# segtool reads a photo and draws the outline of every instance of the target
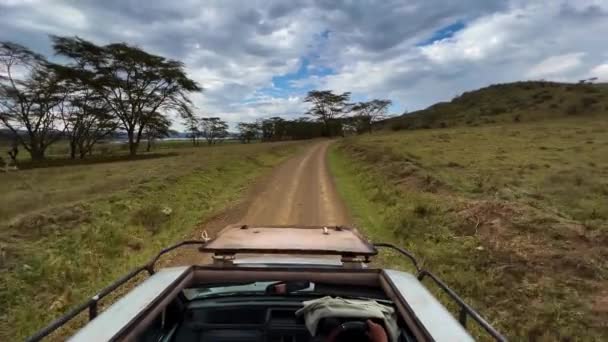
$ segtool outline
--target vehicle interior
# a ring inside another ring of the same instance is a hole
[[[359,285],[349,286],[301,281],[256,282],[236,284],[209,284],[184,290],[153,322],[138,338],[143,341],[270,341],[275,342],[291,341],[369,341],[367,320],[370,319],[383,327],[385,321],[369,317],[335,317],[325,318],[320,321],[314,337],[307,328],[304,317],[297,314],[304,302],[328,296],[375,301],[384,305],[394,308],[392,301],[380,290],[374,287]],[[399,333],[398,341],[415,341],[414,336],[403,320],[398,319]],[[281,293],[277,293],[277,289],[286,289]]]

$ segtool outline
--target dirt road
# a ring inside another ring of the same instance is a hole
[[[349,225],[351,221],[347,211],[336,190],[327,166],[327,151],[330,141],[319,141],[312,144],[295,156],[284,162],[256,184],[245,200],[197,228],[193,238],[199,238],[202,231],[207,231],[211,237],[224,227],[230,224],[271,225]],[[194,249],[180,249],[179,253],[167,260],[169,265],[182,265],[208,262],[207,257],[202,255]]]
[[[336,191],[329,172],[326,160],[329,141],[323,141],[314,144],[298,155],[292,158],[275,169],[269,179],[252,196],[246,211],[239,223],[254,225],[287,225],[291,224],[308,225],[345,225],[350,222],[347,212]]]

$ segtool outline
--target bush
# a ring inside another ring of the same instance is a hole
[[[598,99],[594,97],[582,97],[580,101],[583,108],[588,108],[592,106],[594,104],[598,102]]]
[[[573,104],[571,105],[569,105],[566,109],[566,114],[571,115],[577,115],[579,111],[577,106]]]
[[[141,208],[134,213],[132,217],[132,223],[140,225],[144,227],[148,230],[153,233],[157,232],[161,225],[168,221],[169,217],[159,205],[153,204]]]
[[[410,124],[408,122],[402,121],[396,121],[392,123],[391,124],[390,126],[391,130],[396,131],[408,129],[410,128]]]
[[[492,115],[498,115],[506,112],[507,110],[503,107],[492,107],[489,114]]]
[[[518,114],[514,116],[513,119],[514,122],[520,122],[521,120],[521,116],[522,115]]]
[[[586,85],[584,88],[584,92],[586,93],[593,94],[601,92],[595,86],[591,85]]]
[[[433,209],[433,208],[425,204],[419,203],[417,204],[416,204],[413,210],[413,213],[418,217],[422,218],[427,216],[432,213]]]

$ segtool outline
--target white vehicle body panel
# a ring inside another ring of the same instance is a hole
[[[173,284],[185,273],[188,272],[189,267],[179,267],[167,268],[160,270],[128,293],[77,332],[69,341],[77,342],[106,341],[110,340],[116,336],[136,318],[140,313],[146,309],[156,300]]]

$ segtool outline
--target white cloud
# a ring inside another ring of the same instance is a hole
[[[432,45],[420,47],[421,53],[433,62],[443,64],[461,61],[479,61],[501,52],[506,48],[512,47],[515,39],[520,33],[522,29],[522,24],[526,24],[520,17],[525,11],[518,9],[504,13],[498,13],[477,19],[467,25],[469,26],[457,33],[453,37],[434,42]]]
[[[576,52],[574,53],[570,53],[557,56],[552,56],[545,59],[531,68],[526,75],[530,78],[541,78],[549,76],[560,76],[581,66],[582,64],[582,59],[586,53],[580,52]]]
[[[591,69],[589,73],[589,77],[596,77],[600,80],[606,82],[608,82],[608,62],[603,64],[598,65]]]

